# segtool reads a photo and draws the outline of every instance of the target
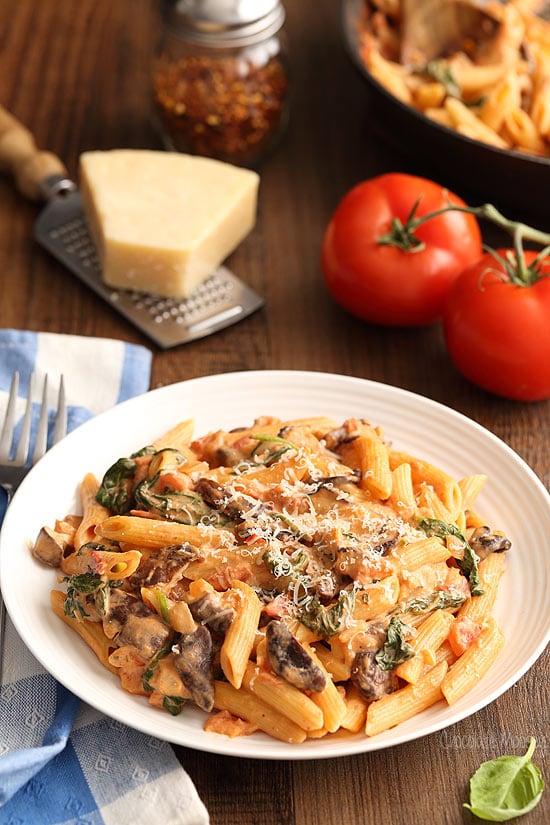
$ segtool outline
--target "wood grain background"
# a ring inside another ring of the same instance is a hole
[[[461,379],[448,359],[439,326],[416,330],[388,329],[365,324],[345,314],[328,298],[319,273],[319,252],[324,229],[339,199],[356,182],[384,171],[423,171],[412,161],[398,155],[381,139],[363,82],[345,52],[341,38],[339,4],[334,0],[290,0],[286,4],[293,87],[290,126],[276,151],[263,164],[257,228],[228,261],[232,269],[266,299],[265,307],[246,320],[209,338],[163,353],[36,245],[31,232],[39,207],[24,200],[6,177],[0,180],[0,326],[119,338],[151,346],[154,354],[152,387],[219,372],[269,368],[317,370],[369,378],[426,395],[471,417],[508,443],[548,485],[549,403],[520,404],[491,396]],[[178,756],[194,780],[215,825],[360,825],[364,823],[452,825],[476,821],[463,809],[469,777],[483,760],[526,749],[530,734],[540,741],[535,759],[549,778],[548,691],[550,657],[547,652],[517,684],[491,705],[444,732],[388,750],[336,760],[289,762],[241,760],[177,748]],[[159,31],[158,6],[150,0],[0,0],[0,103],[17,115],[34,133],[40,146],[56,152],[77,178],[79,154],[84,150],[126,147],[162,148],[151,121],[150,66]],[[541,825],[550,821],[549,792],[524,825]]]

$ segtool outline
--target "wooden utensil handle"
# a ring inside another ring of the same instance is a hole
[[[50,152],[39,150],[30,131],[5,109],[0,105],[0,171],[12,174],[15,180],[18,190],[27,198],[38,201],[43,199],[40,188],[40,183],[45,179],[53,175],[61,175],[67,178],[67,171],[64,165],[57,156]]]

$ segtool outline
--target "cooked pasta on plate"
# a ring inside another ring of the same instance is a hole
[[[297,744],[340,731],[376,735],[443,699],[450,705],[469,691],[493,664],[505,640],[491,614],[510,541],[483,521],[474,504],[487,476],[478,474],[456,480],[428,461],[393,449],[378,426],[353,417],[338,423],[323,416],[291,420],[262,415],[250,426],[229,431],[219,429],[195,438],[192,421],[184,421],[154,443],[116,461],[99,481],[90,473],[81,482],[82,517],[64,515],[51,529],[43,528],[32,550],[37,559],[59,568],[64,589],[51,592],[53,611],[80,635],[107,668],[119,677],[123,689],[176,716],[191,702],[207,714],[205,730],[233,736],[260,730],[285,742]]]
[[[261,759],[327,758],[380,749],[443,729],[493,701],[528,669],[544,649],[549,633],[547,554],[550,519],[549,495],[529,468],[505,444],[472,421],[439,404],[400,389],[350,377],[295,371],[262,371],[212,376],[165,387],[124,403],[82,425],[51,450],[28,475],[11,502],[0,537],[0,575],[5,603],[17,630],[36,658],[63,684],[99,711],[156,737],[205,751]]]

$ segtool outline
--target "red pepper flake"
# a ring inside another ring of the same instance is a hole
[[[190,55],[174,60],[165,55],[159,58],[153,79],[155,101],[166,136],[174,149],[215,158],[239,165],[254,165],[269,146],[284,124],[285,107],[288,90],[288,80],[285,68],[280,58],[276,55],[263,65],[257,65],[242,56],[211,57]]]

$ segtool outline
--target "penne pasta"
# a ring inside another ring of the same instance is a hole
[[[294,744],[298,744],[306,740],[306,733],[304,729],[295,723],[253,694],[245,690],[238,690],[230,684],[220,681],[215,682],[215,707],[220,710],[226,710],[235,715],[252,722],[262,731],[277,739]]]
[[[36,559],[38,541],[58,540],[64,548],[58,565],[63,588],[51,593],[52,610],[82,639],[127,692],[146,698],[151,706],[177,715],[192,703],[205,714],[205,731],[237,737],[260,730],[279,740],[298,745],[307,740],[356,735],[375,736],[440,701],[455,702],[492,666],[504,640],[492,617],[509,542],[501,533],[491,531],[472,508],[488,478],[479,472],[456,479],[432,463],[390,447],[382,429],[361,418],[350,417],[340,425],[323,416],[288,420],[262,415],[252,426],[229,432],[219,430],[194,438],[192,422],[185,421],[144,449],[108,468],[101,483],[89,473],[80,486],[82,515],[53,518],[57,534],[45,527],[33,548]],[[473,545],[485,556],[480,563]]]
[[[76,552],[85,544],[94,541],[96,537],[96,527],[106,519],[109,515],[109,510],[96,502],[95,497],[99,487],[99,483],[93,474],[87,474],[83,480],[80,487],[80,494],[83,510],[82,518],[75,532],[74,539],[74,548]]]
[[[349,663],[333,649],[328,649],[322,645],[318,645],[314,648],[317,657],[326,671],[334,682],[345,682],[349,680],[351,675],[351,667]]]
[[[395,674],[412,685],[418,681],[427,665],[436,665],[436,652],[448,636],[451,624],[454,620],[452,614],[440,610],[433,613],[418,626],[416,635],[412,640],[411,645],[414,651],[413,657],[395,668]]]
[[[99,575],[103,577],[108,581],[119,581],[130,577],[137,569],[140,563],[142,557],[140,552],[136,550],[129,550],[124,552],[95,551],[93,555],[94,557],[94,568]]]
[[[385,696],[371,703],[367,709],[366,735],[372,736],[382,732],[406,720],[428,708],[442,698],[441,683],[447,671],[447,662],[441,662],[421,677],[415,685],[409,685]]]
[[[427,564],[435,564],[445,561],[451,557],[451,553],[447,546],[439,539],[435,537],[427,537],[429,538],[419,540],[399,548],[393,554],[397,571],[414,571]]]
[[[117,670],[110,662],[110,656],[114,648],[113,642],[105,636],[101,623],[95,622],[84,622],[66,614],[64,609],[65,595],[62,591],[51,591],[50,596],[52,608],[56,615],[60,618],[83,639],[88,646],[95,654],[103,666],[112,672],[117,674]]]
[[[344,700],[346,707],[346,712],[341,723],[341,728],[354,733],[359,733],[365,726],[367,714],[368,703],[357,688],[352,684],[346,692]]]
[[[408,462],[404,462],[395,467],[392,471],[392,489],[390,498],[390,502],[393,507],[406,518],[410,518],[415,513],[417,508],[414,487],[413,487],[411,466]]]
[[[248,690],[287,717],[308,732],[317,730],[323,726],[323,712],[306,694],[274,674],[259,669],[253,663],[249,663],[246,668],[242,684]]]
[[[307,650],[313,660],[326,676],[326,687],[320,692],[311,694],[311,699],[318,707],[322,711],[324,723],[324,727],[330,732],[335,732],[341,725],[342,721],[346,714],[346,705],[344,699],[334,683],[330,675],[312,648],[308,647]]]
[[[366,585],[363,590],[356,599],[353,614],[354,619],[359,620],[368,620],[387,613],[395,606],[399,598],[400,584],[398,576],[393,574],[384,578],[377,582]]]
[[[476,500],[487,481],[487,476],[484,474],[475,474],[459,480],[458,485],[461,491],[462,497],[462,505],[464,510],[467,511],[471,509],[472,505]]]
[[[174,428],[165,433],[153,442],[154,449],[158,451],[167,448],[181,450],[188,447],[191,443],[195,427],[195,423],[191,418],[178,423]]]
[[[261,604],[255,592],[245,583],[236,580],[232,583],[232,587],[238,596],[237,602],[237,614],[230,626],[225,637],[220,653],[220,664],[225,676],[235,688],[240,688],[254,643],[261,610]]]
[[[505,116],[503,122],[503,130],[509,137],[511,143],[514,147],[532,154],[544,156],[546,151],[546,144],[535,123],[527,112],[519,106],[514,106]]]
[[[452,704],[464,696],[485,674],[492,665],[504,644],[504,637],[494,619],[489,618],[486,626],[472,644],[456,661],[450,668],[442,682],[441,687],[442,692],[448,703]]]
[[[504,570],[504,558],[502,553],[491,553],[487,558],[480,562],[479,567],[479,574],[481,586],[483,593],[474,599],[470,599],[462,605],[457,615],[461,617],[467,616],[474,621],[481,623],[492,613],[497,594],[499,583]]]
[[[390,496],[392,488],[392,478],[389,463],[387,447],[380,441],[374,438],[359,436],[355,443],[362,476],[360,485],[370,491],[372,495],[383,500]]]
[[[234,544],[235,540],[232,534],[225,530],[218,530],[205,526],[197,526],[146,518],[130,516],[111,516],[103,521],[96,527],[96,534],[113,542],[122,542],[154,549],[159,549],[168,545],[181,545],[188,544],[208,550],[230,547]]]

